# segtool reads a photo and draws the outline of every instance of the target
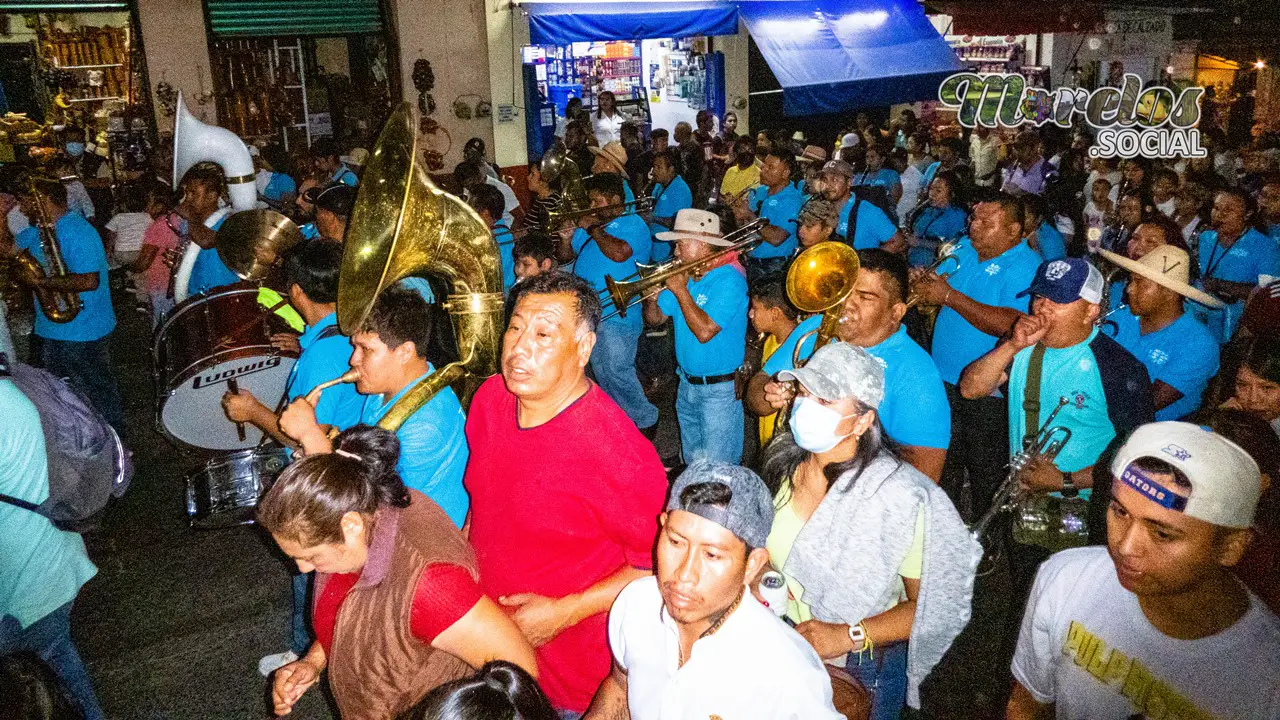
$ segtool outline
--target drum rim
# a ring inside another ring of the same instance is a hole
[[[158,399],[156,404],[155,419],[157,431],[171,442],[183,447],[189,448],[208,453],[225,454],[253,450],[254,447],[234,449],[218,448],[211,448],[193,444],[174,435],[165,425],[163,421],[163,413],[168,401],[173,395],[168,389],[160,393],[157,386]],[[297,361],[297,356],[281,353],[276,353],[281,357],[288,358]]]
[[[172,323],[191,308],[199,304],[222,296],[252,293],[255,297],[259,290],[255,288],[232,288],[210,293],[201,293],[187,298],[176,306],[159,326],[153,334],[153,352],[158,351],[159,345],[158,341],[167,331]]]

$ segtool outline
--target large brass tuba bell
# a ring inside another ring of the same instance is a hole
[[[819,329],[805,334],[816,333],[814,352],[836,336],[843,314],[844,301],[853,290],[860,264],[856,251],[846,244],[827,240],[802,251],[793,261],[786,276],[787,295],[796,308],[805,313],[824,313]],[[799,351],[806,337],[802,336],[796,347],[793,359],[796,366],[801,366]]]
[[[443,307],[449,312],[457,339],[460,360],[442,367],[418,383],[388,411],[378,425],[393,431],[448,383],[465,405],[484,378],[497,372],[503,317],[501,266],[497,246],[487,226],[465,202],[439,189],[416,160],[416,135],[409,106],[403,103],[386,123],[369,160],[350,219],[340,273],[337,306],[338,323],[345,335],[354,333],[368,315],[379,293],[407,277],[428,274],[449,281],[451,291]]]

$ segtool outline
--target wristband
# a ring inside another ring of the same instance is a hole
[[[1063,471],[1062,474],[1063,483],[1061,492],[1064,497],[1072,498],[1078,496],[1079,492],[1074,483],[1073,474],[1069,472]]]

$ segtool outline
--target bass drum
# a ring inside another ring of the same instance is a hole
[[[255,509],[260,498],[287,464],[288,456],[283,448],[270,447],[259,449],[244,450],[211,459],[200,469],[189,474],[186,479],[186,499],[189,524],[196,529],[220,529],[253,522]]]
[[[270,344],[271,334],[290,330],[285,322],[257,303],[258,288],[232,286],[212,294],[195,296],[178,305],[158,329],[154,339],[154,369],[158,400],[157,414],[159,429],[172,439],[194,447],[212,450],[238,450],[256,447],[263,436],[261,431],[246,422],[242,438],[236,424],[225,418],[220,399],[230,388],[251,392],[266,405],[272,406],[282,397],[297,354],[282,353]]]

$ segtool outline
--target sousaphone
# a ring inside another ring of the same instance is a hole
[[[378,294],[406,277],[430,275],[448,282],[451,288],[443,307],[450,315],[458,345],[458,361],[450,363],[424,378],[389,409],[378,426],[393,431],[446,385],[451,385],[465,405],[483,380],[497,371],[504,310],[501,267],[497,245],[485,223],[464,201],[437,188],[418,161],[412,110],[404,103],[388,119],[367,164],[348,225],[339,281],[337,312],[339,328],[348,336],[357,331],[371,310]]]

